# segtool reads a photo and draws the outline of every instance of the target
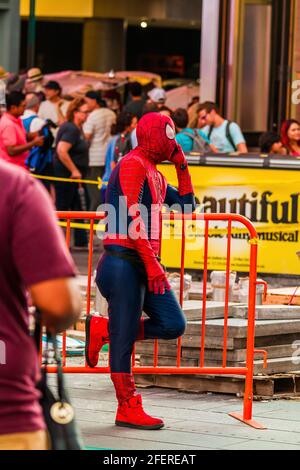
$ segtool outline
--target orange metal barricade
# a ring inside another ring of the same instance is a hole
[[[176,366],[170,367],[163,367],[158,365],[159,349],[158,340],[155,340],[153,366],[135,366],[135,352],[133,352],[132,362],[134,374],[180,374],[193,375],[197,374],[216,375],[238,375],[245,376],[245,386],[243,415],[235,413],[230,413],[231,416],[257,429],[264,429],[266,428],[252,419],[253,389],[254,355],[259,353],[264,355],[264,362],[266,366],[266,352],[262,350],[255,350],[254,344],[255,332],[255,309],[257,278],[257,259],[258,235],[252,223],[245,217],[233,214],[195,214],[185,215],[172,213],[162,215],[162,219],[182,221],[181,263],[180,278],[180,304],[183,305],[183,287],[185,267],[186,221],[202,221],[204,225],[204,249],[202,322],[200,326],[201,340],[199,347],[199,367],[181,367],[181,351],[182,339],[178,339],[178,344]],[[246,367],[227,367],[227,344],[229,309],[230,265],[233,223],[238,223],[247,229],[250,237],[249,244],[250,255],[249,274],[249,293],[248,316]],[[223,351],[222,365],[218,367],[205,367],[205,358],[206,317],[207,307],[206,298],[208,275],[209,222],[227,222],[227,247],[226,280],[224,316]],[[91,311],[91,294],[92,276],[93,240],[95,223],[106,217],[104,213],[99,214],[87,212],[57,212],[57,218],[67,220],[66,239],[68,246],[70,245],[71,221],[81,220],[90,221],[90,238],[88,262],[87,305],[86,310],[87,316]],[[109,367],[103,367],[89,368],[86,363],[82,366],[66,366],[66,333],[63,337],[62,355],[63,371],[67,373],[109,373]],[[48,372],[54,372],[57,368],[48,366]]]

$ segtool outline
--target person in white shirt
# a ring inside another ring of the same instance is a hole
[[[85,96],[85,100],[88,106],[90,113],[83,129],[84,129],[85,136],[90,145],[89,150],[89,166],[88,179],[95,180],[99,177],[102,178],[105,168],[105,157],[107,148],[111,135],[111,130],[112,126],[116,121],[116,117],[115,113],[106,107],[99,93],[95,91],[88,91]],[[101,193],[96,185],[88,185],[88,189],[90,200],[90,210],[95,212],[101,203]]]
[[[61,98],[62,89],[59,83],[55,81],[49,81],[44,88],[46,97],[46,101],[42,102],[39,109],[39,118],[50,121],[57,127],[56,129],[52,128],[52,134],[55,139],[58,131],[58,127],[63,124],[66,120],[66,116],[69,103]]]

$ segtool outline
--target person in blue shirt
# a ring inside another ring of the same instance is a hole
[[[198,112],[199,119],[205,126],[202,130],[210,140],[211,143],[217,148],[220,153],[231,153],[235,152],[240,153],[248,153],[246,142],[241,130],[237,123],[226,120],[221,116],[218,107],[215,103],[207,101],[207,102],[200,104]]]
[[[210,145],[210,142],[207,136],[199,129],[192,129],[188,127],[188,122],[189,118],[186,110],[182,108],[178,108],[173,114],[172,117],[176,127],[177,132],[176,139],[177,143],[181,146],[184,153],[198,152],[203,153],[207,153],[217,151],[214,147]]]

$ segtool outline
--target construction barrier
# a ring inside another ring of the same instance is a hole
[[[254,344],[255,334],[255,310],[257,279],[257,261],[258,239],[256,230],[250,221],[243,216],[231,214],[195,214],[185,215],[173,213],[162,214],[162,222],[166,220],[178,221],[182,223],[181,234],[181,257],[180,280],[180,304],[183,305],[183,291],[185,267],[186,237],[186,224],[191,221],[203,224],[203,285],[202,318],[199,327],[200,336],[199,353],[199,367],[181,367],[181,358],[182,338],[178,339],[176,365],[169,367],[159,367],[159,341],[155,340],[153,362],[153,366],[136,366],[135,351],[132,356],[132,369],[134,374],[180,374],[193,375],[197,374],[214,375],[236,375],[245,376],[245,387],[243,415],[235,413],[230,413],[231,416],[257,429],[265,429],[262,425],[252,419],[254,354],[263,354],[266,364],[266,352],[262,350],[255,350]],[[227,362],[227,352],[229,305],[230,275],[230,266],[232,243],[232,234],[237,224],[249,233],[249,249],[250,253],[247,339],[246,367],[228,367]],[[205,350],[207,302],[206,298],[208,279],[208,256],[210,228],[210,224],[217,222],[226,223],[227,231],[226,251],[227,255],[225,296],[222,364],[218,367],[206,367],[205,362]],[[88,260],[87,302],[86,311],[87,316],[91,313],[91,292],[93,269],[92,265],[93,257],[93,242],[95,225],[105,217],[104,213],[99,214],[87,212],[57,212],[57,218],[66,221],[66,241],[69,248],[71,237],[71,221],[81,219],[89,222],[89,234],[90,238]],[[109,366],[90,368],[86,364],[76,367],[67,365],[66,350],[66,334],[63,334],[62,355],[63,372],[68,373],[110,373]],[[55,372],[57,368],[48,366],[49,372]]]

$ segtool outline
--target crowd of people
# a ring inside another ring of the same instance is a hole
[[[106,186],[113,169],[122,157],[137,146],[136,127],[141,117],[150,112],[157,112],[172,118],[176,128],[176,139],[185,153],[230,153],[247,154],[248,150],[245,138],[238,124],[223,117],[215,103],[209,102],[201,103],[195,98],[186,109],[180,108],[172,110],[165,105],[167,96],[164,89],[155,87],[145,95],[141,84],[137,82],[128,83],[128,99],[123,105],[119,99],[116,107],[113,94],[102,96],[100,92],[91,90],[79,97],[64,96],[61,85],[55,81],[45,82],[41,70],[37,68],[30,69],[24,81],[8,79],[0,67],[2,81],[6,79],[6,90],[5,101],[0,109],[0,158],[27,169],[41,178],[42,182],[51,194],[58,210],[87,210],[96,211],[103,200]],[[300,156],[300,123],[294,120],[288,120],[282,124],[281,136],[271,132],[264,133],[260,140],[261,153]],[[75,247],[86,247],[87,243],[86,234],[82,231],[78,231],[75,237]],[[80,181],[71,183],[65,181],[48,179],[53,177]],[[96,182],[87,186],[81,181],[86,179]],[[102,179],[102,190],[96,185],[97,179]]]

